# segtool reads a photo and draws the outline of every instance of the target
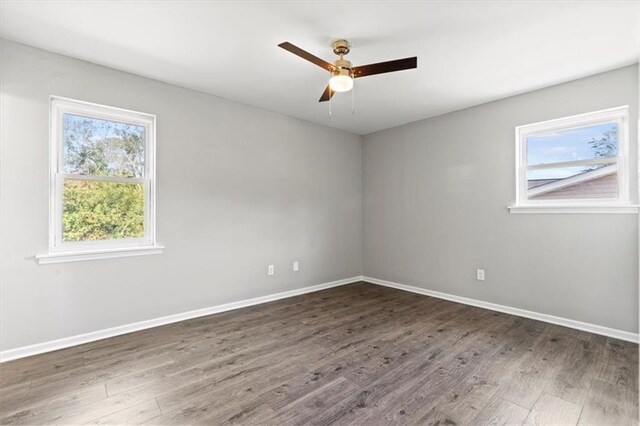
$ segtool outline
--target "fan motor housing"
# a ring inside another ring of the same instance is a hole
[[[333,65],[340,69],[350,69],[352,68],[352,64],[350,61],[343,59],[339,59],[335,61],[334,60]]]

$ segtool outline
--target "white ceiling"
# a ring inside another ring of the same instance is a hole
[[[121,1],[2,1],[0,8],[0,33],[2,37],[103,65],[183,86],[273,111],[360,134],[364,134],[638,62],[640,52],[640,2],[402,2],[337,2],[323,3],[167,1],[163,2]],[[418,69],[357,79],[355,90],[355,115],[351,115],[351,93],[334,96],[332,119],[328,114],[329,104],[317,102],[328,79],[327,72],[277,47],[278,42],[288,41],[326,60],[334,60],[329,43],[338,37],[352,40],[352,51],[347,58],[357,65],[418,55]]]

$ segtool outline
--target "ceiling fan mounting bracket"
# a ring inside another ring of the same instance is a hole
[[[340,56],[348,54],[350,51],[351,43],[346,40],[342,39],[338,39],[340,40],[337,40],[332,43],[333,51],[336,55],[340,55]]]

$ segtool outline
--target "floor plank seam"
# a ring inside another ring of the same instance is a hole
[[[590,387],[584,402],[581,408],[580,414],[577,421],[576,425],[580,425],[582,420],[583,412],[584,414],[584,409],[589,399],[591,392],[592,386],[590,386]]]

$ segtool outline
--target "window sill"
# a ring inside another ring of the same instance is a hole
[[[639,211],[639,206],[635,205],[617,206],[593,206],[586,205],[582,206],[509,206],[508,208],[511,214],[527,214],[531,213],[546,214],[613,214],[637,214]]]
[[[104,259],[116,258],[147,255],[162,254],[164,247],[157,245],[153,246],[109,249],[86,251],[50,253],[36,255],[35,258],[39,264],[48,264],[86,261]]]

